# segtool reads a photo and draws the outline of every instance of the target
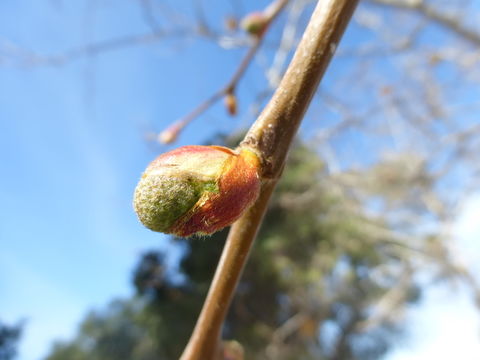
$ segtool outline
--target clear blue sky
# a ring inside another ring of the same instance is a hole
[[[26,319],[19,360],[37,360],[47,352],[52,339],[69,337],[74,331],[76,325],[88,309],[105,305],[111,298],[131,294],[130,272],[142,252],[150,248],[169,247],[166,238],[143,228],[138,222],[131,206],[132,192],[142,171],[158,152],[167,149],[149,147],[143,137],[145,130],[162,128],[191,109],[222,84],[233,71],[243,50],[223,51],[207,40],[192,41],[187,39],[172,47],[176,40],[117,50],[57,67],[29,66],[18,49],[29,49],[40,54],[59,54],[66,50],[124,34],[141,34],[149,31],[136,0],[105,1],[83,0],[2,0],[0,4],[0,48],[10,54],[0,54],[0,319],[9,322]],[[203,143],[216,132],[237,129],[248,124],[248,116],[230,119],[220,104],[189,127],[175,146],[190,143]],[[255,78],[261,74],[258,64],[252,67],[249,78],[240,86],[240,104],[247,104],[252,94],[261,89]],[[216,1],[208,15],[219,29],[222,21],[218,15],[232,10],[226,2]],[[269,1],[245,1],[245,12],[256,4],[260,8]],[[185,15],[192,11],[186,6]]]

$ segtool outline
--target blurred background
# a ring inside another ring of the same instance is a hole
[[[145,229],[137,220],[131,204],[134,187],[146,165],[160,153],[181,145],[214,143],[235,146],[275,90],[315,5],[315,0],[292,0],[265,34],[264,41],[235,88],[236,116],[232,116],[222,97],[181,131],[164,131],[226,85],[255,41],[239,25],[243,16],[268,7],[269,1],[221,0],[1,0],[0,9],[0,360],[142,360],[176,359],[186,344],[206,293],[226,235],[226,230],[203,239],[177,239]],[[480,226],[479,165],[480,141],[480,2],[465,0],[363,0],[359,6],[307,114],[238,289],[223,335],[244,345],[245,359],[477,359],[480,352],[479,292]]]

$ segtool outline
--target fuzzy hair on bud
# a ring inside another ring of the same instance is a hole
[[[250,150],[242,149],[237,152],[225,147],[215,146],[184,146],[158,156],[147,168],[135,189],[133,205],[139,219],[150,230],[186,237],[196,234],[201,235],[211,234],[229,225],[239,218],[245,210],[249,208],[257,198],[260,190],[260,179],[259,175],[260,163],[258,157]]]

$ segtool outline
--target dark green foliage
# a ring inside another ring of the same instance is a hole
[[[0,360],[11,360],[15,358],[16,354],[16,350],[17,344],[20,338],[22,329],[22,324],[12,325],[7,325],[1,322],[0,323]]]

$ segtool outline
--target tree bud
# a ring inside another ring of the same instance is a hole
[[[248,33],[255,36],[261,36],[266,29],[269,23],[268,17],[262,12],[254,12],[245,16],[241,22],[241,27]]]
[[[186,237],[196,234],[202,235],[211,234],[229,225],[239,218],[242,214],[257,199],[260,188],[260,179],[259,175],[260,163],[258,158],[252,151],[245,149],[236,152],[228,148],[217,146],[184,146],[159,156],[148,166],[136,188],[133,202],[135,210],[141,222],[150,230]]]
[[[176,122],[161,132],[158,136],[158,141],[163,144],[169,144],[175,142],[179,134],[182,129],[182,123],[178,122]]]
[[[237,100],[235,95],[231,93],[229,93],[225,95],[224,100],[224,104],[229,115],[234,116],[237,114]]]

